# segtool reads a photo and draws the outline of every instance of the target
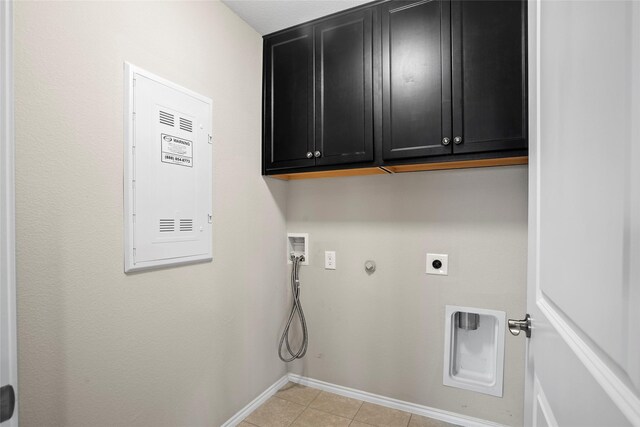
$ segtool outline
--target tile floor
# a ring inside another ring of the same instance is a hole
[[[365,402],[349,398],[292,383],[288,383],[273,396],[246,418],[238,427],[284,427],[288,426],[305,427],[369,427],[373,426],[382,427],[452,427],[452,424]]]

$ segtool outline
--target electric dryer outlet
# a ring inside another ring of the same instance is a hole
[[[448,275],[448,254],[438,254],[426,253],[426,274],[435,275]]]

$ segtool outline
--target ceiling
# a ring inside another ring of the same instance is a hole
[[[366,3],[371,0],[221,0],[231,9],[257,31],[263,35],[267,34],[330,14]]]

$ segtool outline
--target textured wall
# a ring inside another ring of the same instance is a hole
[[[426,172],[400,175],[326,179],[290,182],[287,194],[287,227],[290,232],[310,232],[310,266],[301,267],[302,299],[309,327],[310,343],[308,357],[293,367],[292,371],[314,378],[403,400],[511,425],[522,425],[525,339],[506,336],[504,399],[442,385],[444,334],[444,310],[446,304],[505,310],[508,316],[520,318],[525,312],[527,236],[527,167],[521,166],[484,169]],[[449,276],[425,276],[425,256],[426,252],[449,253]],[[323,268],[325,250],[337,251],[337,270],[331,271]],[[376,260],[378,270],[369,277],[362,268],[366,259]]]
[[[286,269],[281,258],[285,252],[285,184],[260,177],[261,88],[261,37],[220,2],[16,2],[15,9],[18,313],[21,426],[219,425],[285,373],[285,367],[276,357],[277,336],[285,314]],[[126,276],[123,272],[123,64],[126,60],[214,99],[214,262]]]

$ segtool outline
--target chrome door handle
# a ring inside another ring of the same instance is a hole
[[[321,156],[321,152],[319,151],[315,151],[314,154],[315,157],[318,158]]]
[[[309,159],[313,158],[313,153],[311,152],[307,152],[306,155],[307,158]]]
[[[517,320],[511,319],[508,320],[508,327],[509,331],[512,335],[517,336],[523,331],[524,331],[527,338],[531,338],[531,319],[529,314],[526,314],[525,319],[521,320]]]
[[[462,137],[460,136],[456,136],[454,139],[454,144],[458,145],[462,143],[463,141]]]

